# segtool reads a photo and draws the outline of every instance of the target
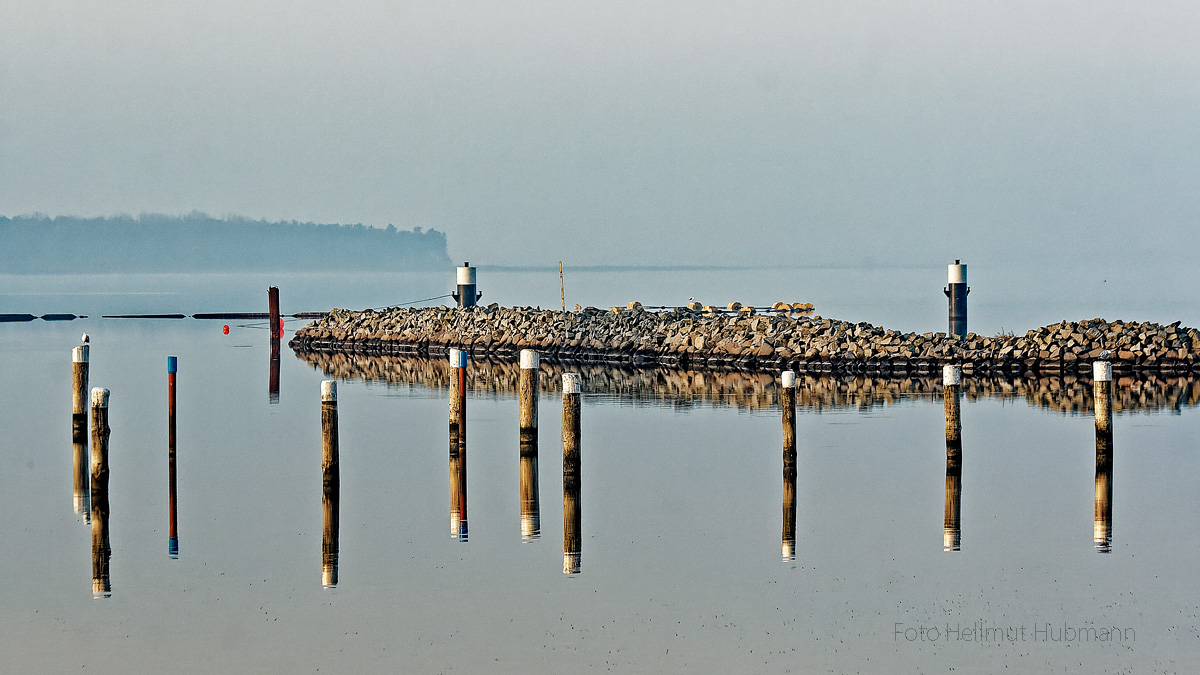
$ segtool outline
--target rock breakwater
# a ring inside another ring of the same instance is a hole
[[[795,370],[800,373],[859,374],[898,376],[935,373],[944,364],[961,364],[966,375],[1074,374],[1088,372],[1092,361],[1107,357],[1117,373],[1154,372],[1170,375],[1194,372],[1200,359],[1200,331],[1178,325],[1096,319],[1048,325],[1017,335],[953,337],[940,332],[913,333],[813,316],[746,312],[728,314],[683,308],[649,312],[635,302],[628,307],[605,310],[590,308],[569,312],[522,307],[426,308],[395,308],[383,311],[335,309],[297,332],[290,345],[295,352],[441,356],[451,347],[499,360],[514,360],[522,348],[536,349],[548,361],[626,365],[651,365],[710,370]]]

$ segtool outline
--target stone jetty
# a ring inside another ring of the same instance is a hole
[[[1168,375],[1193,373],[1200,365],[1200,331],[1179,325],[1095,319],[1049,325],[1016,335],[954,337],[942,332],[913,333],[789,312],[759,312],[745,307],[723,311],[708,307],[648,311],[635,302],[625,307],[604,310],[591,307],[567,312],[526,307],[394,308],[382,311],[335,309],[297,332],[290,345],[295,352],[441,356],[451,347],[496,360],[515,360],[522,348],[536,349],[546,361],[717,370],[772,371],[791,369],[800,373],[899,376],[936,373],[944,364],[960,364],[967,375],[1075,374],[1088,372],[1092,361],[1107,357],[1117,374],[1153,372]]]

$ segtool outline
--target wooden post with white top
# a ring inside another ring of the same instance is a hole
[[[796,496],[795,492],[797,472],[796,429],[796,399],[795,372],[788,370],[781,373],[780,404],[782,409],[783,429],[783,449],[782,556],[785,561],[795,560]]]
[[[336,587],[338,583],[340,472],[337,397],[336,381],[326,380],[321,383],[322,463],[322,479],[323,483],[322,504],[323,525],[322,530],[322,585],[326,588]]]
[[[449,352],[450,375],[449,430],[449,457],[451,504],[451,536],[463,542],[468,541],[469,529],[467,518],[466,481],[466,461],[467,457],[466,438],[466,419],[467,413],[466,402],[467,380],[466,375],[467,355],[465,351],[453,348]]]
[[[1113,389],[1111,363],[1107,361],[1098,361],[1093,364],[1094,397],[1096,440],[1096,465],[1094,502],[1094,544],[1099,552],[1110,553],[1112,538],[1112,510],[1113,488],[1112,478],[1113,460],[1113,436],[1112,421]]]
[[[961,523],[960,518],[962,457],[960,407],[961,379],[961,367],[954,365],[943,366],[943,383],[946,442],[946,469],[944,523],[944,551],[959,551],[961,546]]]
[[[169,528],[168,555],[173,558],[178,558],[179,544],[177,526],[177,499],[176,430],[176,389],[177,357],[168,355],[167,362],[168,392],[168,503]]]
[[[520,442],[523,448],[526,444],[533,443],[536,451],[538,420],[539,362],[539,355],[537,351],[523,348],[520,353],[520,363],[518,385]]]
[[[109,389],[95,388],[91,392],[92,409],[91,442],[91,506],[93,585],[93,596],[98,597],[108,597],[111,593],[111,582],[109,572],[111,553],[109,537],[109,497],[108,493],[109,479]]]
[[[581,377],[575,373],[565,373],[562,380],[563,384],[562,440],[563,450],[563,501],[564,505],[563,574],[575,574],[581,571],[582,538],[581,531],[581,419]]]
[[[85,344],[72,349],[72,433],[73,455],[73,503],[75,513],[83,517],[85,523],[90,522],[90,459],[88,449],[88,388],[89,366],[89,345]]]

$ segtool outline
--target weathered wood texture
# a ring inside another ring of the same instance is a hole
[[[91,472],[91,505],[93,588],[94,595],[106,597],[111,594],[110,564],[111,552],[109,536],[109,439],[110,435],[109,418],[109,393],[107,389],[94,389],[92,393]]]
[[[580,573],[581,569],[582,546],[581,519],[581,383],[578,375],[569,373],[563,375],[563,408],[562,419],[564,527],[563,532],[563,573],[568,574]]]

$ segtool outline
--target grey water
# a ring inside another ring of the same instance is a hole
[[[88,320],[0,324],[0,645],[6,672],[195,673],[254,672],[863,672],[1189,672],[1200,656],[1200,592],[1192,579],[1200,559],[1200,427],[1195,403],[1121,411],[1115,416],[1109,553],[1097,545],[1095,437],[1092,419],[1004,398],[963,399],[959,550],[946,550],[946,452],[941,398],[902,394],[888,406],[801,408],[798,417],[794,550],[785,556],[780,411],[720,399],[703,406],[654,405],[583,384],[580,574],[564,574],[560,398],[549,391],[540,396],[539,537],[522,528],[523,490],[515,397],[503,394],[468,396],[469,539],[452,536],[446,387],[344,376],[338,381],[341,483],[338,584],[322,584],[321,369],[282,348],[277,398],[269,391],[271,351],[267,330],[253,322],[177,321],[100,320],[100,313],[262,311],[267,285],[280,285],[284,312],[389,305],[448,293],[452,279],[425,274],[297,275],[74,277],[1,277],[0,312],[89,314]],[[566,304],[609,306],[637,299],[647,304],[812,301],[820,314],[913,330],[945,330],[944,269],[831,270],[588,271],[565,275]],[[974,329],[986,334],[1090,316],[1197,323],[1199,305],[1180,288],[1155,295],[1129,275],[1090,280],[1082,276],[1043,295],[1035,283],[979,273],[972,277]],[[91,335],[91,385],[110,389],[110,597],[93,598],[91,530],[72,506],[70,353],[84,330]],[[485,303],[559,305],[558,269],[479,272]],[[178,559],[168,556],[166,356],[178,356]]]

